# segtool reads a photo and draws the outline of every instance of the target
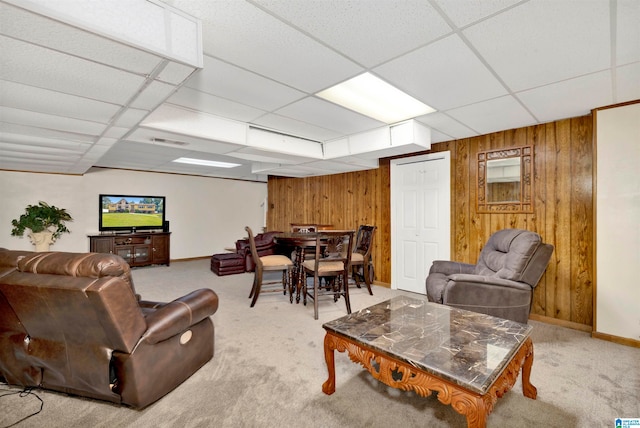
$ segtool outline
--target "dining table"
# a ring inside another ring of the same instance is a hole
[[[301,293],[305,279],[304,269],[302,265],[305,259],[305,250],[315,249],[316,243],[317,232],[304,233],[294,232],[282,232],[275,235],[274,239],[276,243],[285,254],[291,254],[293,265],[289,280],[289,291],[291,304],[293,303],[294,291],[296,298],[296,303],[299,303]]]
[[[274,239],[284,254],[292,254],[293,266],[289,283],[290,301],[293,302],[294,291],[297,303],[299,303],[301,294],[306,276],[304,270],[303,263],[305,260],[306,250],[315,249],[318,235],[320,235],[321,246],[323,241],[323,231],[304,233],[292,232],[281,232],[274,235]]]

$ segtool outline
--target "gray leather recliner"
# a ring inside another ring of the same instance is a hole
[[[537,233],[519,229],[505,229],[494,233],[483,248],[476,265],[458,262],[437,260],[433,262],[426,280],[426,290],[429,301],[440,303],[463,309],[482,313],[527,324],[531,306],[533,291],[543,274],[550,260],[554,246],[545,244]]]

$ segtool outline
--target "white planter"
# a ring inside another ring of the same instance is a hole
[[[35,233],[32,232],[28,235],[31,240],[32,244],[34,244],[36,252],[45,252],[49,251],[50,246],[54,241],[53,236],[53,232],[49,231],[45,231],[41,232]]]

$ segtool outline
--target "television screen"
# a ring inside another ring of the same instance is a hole
[[[102,194],[99,197],[99,231],[131,230],[129,231],[157,229],[162,229],[165,221],[165,196],[140,196],[132,195]]]

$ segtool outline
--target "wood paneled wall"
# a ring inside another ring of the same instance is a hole
[[[571,324],[591,326],[593,322],[593,210],[592,119],[590,115],[540,125],[498,132],[482,136],[434,144],[430,151],[413,155],[451,150],[452,167],[451,228],[452,260],[475,263],[482,247],[492,232],[504,228],[522,228],[538,232],[546,242],[556,246],[550,265],[535,291],[532,313]],[[390,201],[390,159],[381,159],[379,168],[375,170],[306,178],[269,177],[268,186],[269,206],[267,224],[268,230],[288,230],[291,222],[331,224],[338,228],[356,228],[360,223],[377,225],[373,254],[377,281],[388,284],[391,280],[390,252],[391,248]],[[527,145],[534,146],[534,212],[530,214],[497,213],[481,214],[476,209],[477,152],[508,147]]]

